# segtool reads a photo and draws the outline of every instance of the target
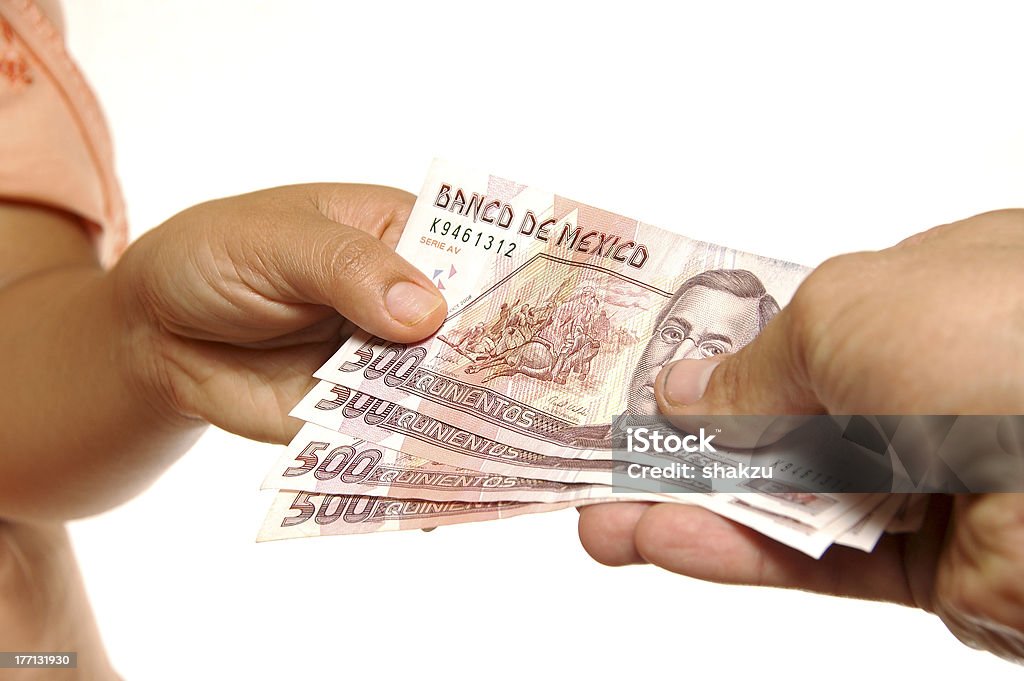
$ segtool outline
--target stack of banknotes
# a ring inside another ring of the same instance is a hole
[[[449,315],[437,334],[417,344],[393,343],[356,330],[314,376],[320,380],[290,414],[306,422],[268,475],[263,488],[279,490],[259,534],[260,540],[414,529],[498,519],[592,504],[634,500],[699,505],[818,558],[833,542],[870,551],[884,532],[912,531],[922,522],[921,495],[826,492],[784,482],[751,479],[742,491],[723,492],[690,487],[678,494],[627,489],[613,479],[617,465],[612,434],[621,419],[658,413],[652,385],[660,369],[671,360],[734,352],[750,341],[787,302],[809,270],[805,267],[698,241],[528,186],[435,160],[398,244],[398,253],[425,273],[447,298]],[[741,458],[720,450],[692,455],[727,469]],[[775,467],[786,467],[785,456],[775,458]],[[823,470],[829,453],[821,452]]]

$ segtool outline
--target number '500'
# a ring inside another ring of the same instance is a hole
[[[312,471],[317,480],[330,480],[340,476],[343,483],[359,483],[364,481],[373,471],[383,455],[379,449],[356,450],[353,446],[339,446],[327,453],[321,460],[318,454],[330,446],[328,442],[311,442],[296,455],[295,461],[301,465],[286,469],[282,474],[285,477],[295,477],[307,474]]]

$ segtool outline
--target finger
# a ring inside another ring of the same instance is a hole
[[[189,405],[182,413],[199,418],[227,431],[250,439],[278,444],[288,443],[302,426],[301,420],[288,416],[288,411],[318,381],[310,376],[338,347],[335,341],[297,345],[272,349],[256,349],[240,348],[221,343],[184,339],[166,346],[167,356],[175,367],[191,367],[186,380],[177,382],[179,403]],[[239,377],[245,377],[246,390],[240,390]],[[234,408],[225,408],[225,399],[235,401]]]
[[[330,306],[362,328],[380,337],[400,342],[410,342],[422,339],[435,331],[444,319],[447,309],[444,299],[428,278],[372,234],[360,229],[333,221],[312,206],[301,211],[290,205],[288,215],[281,216],[246,243],[243,265],[249,276],[243,277],[259,290],[265,282],[284,303],[312,303]],[[387,226],[378,226],[372,231],[387,230]],[[399,214],[382,211],[385,216]]]
[[[580,514],[578,530],[581,543],[588,554],[598,562],[610,566],[621,566],[645,562],[636,549],[634,542],[635,527],[640,518],[651,504],[645,503],[622,502],[611,504],[601,504],[580,508]]]
[[[796,416],[824,413],[824,409],[814,392],[806,373],[801,355],[802,344],[793,321],[793,312],[788,308],[782,310],[752,342],[734,354],[703,359],[684,359],[668,364],[659,374],[655,384],[655,394],[661,411],[675,424],[688,431],[709,424],[705,416],[767,415],[762,419],[726,419],[710,420],[723,429],[717,439],[722,444],[742,447],[773,443],[805,420]]]
[[[234,344],[240,347],[255,349],[272,349],[307,344],[325,343],[329,341],[339,345],[343,338],[343,329],[348,321],[332,312],[329,316],[303,328],[268,338],[252,342],[241,342]]]
[[[903,571],[899,540],[890,536],[883,539],[872,554],[834,546],[817,560],[702,508],[669,504],[656,504],[646,511],[636,524],[635,544],[638,554],[651,563],[680,574],[712,582],[801,589],[830,594],[910,604],[912,600]]]
[[[1006,658],[1019,661],[1024,659],[1024,588],[1020,580],[1021,568],[1024,563],[1024,496],[1017,494],[990,494],[986,495],[958,495],[955,500],[948,551],[943,553],[935,579],[935,610],[955,635],[967,644],[986,649]]]

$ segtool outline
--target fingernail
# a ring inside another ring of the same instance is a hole
[[[392,318],[401,323],[408,326],[414,326],[423,320],[441,306],[443,302],[439,295],[411,282],[401,281],[391,286],[385,297],[385,305]]]
[[[720,362],[711,360],[679,360],[669,365],[662,370],[661,375],[663,396],[666,401],[675,406],[684,406],[693,404],[700,400],[706,391],[712,373]]]

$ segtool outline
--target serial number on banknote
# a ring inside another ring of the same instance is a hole
[[[453,224],[449,221],[441,222],[441,218],[435,218],[428,233],[450,238],[453,242],[452,244],[433,238],[425,236],[421,237],[420,243],[426,246],[458,254],[462,248],[459,243],[467,244],[488,251],[495,247],[497,253],[510,258],[516,247],[516,242],[508,242],[504,239],[495,240],[494,235],[487,235],[478,230],[474,232],[471,228]]]

